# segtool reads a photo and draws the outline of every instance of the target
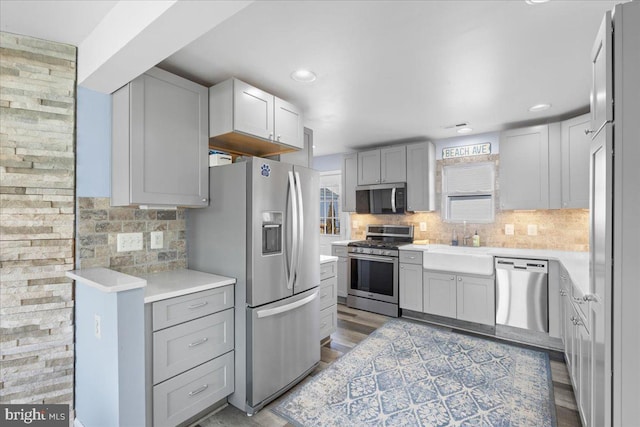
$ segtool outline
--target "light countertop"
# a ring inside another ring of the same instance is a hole
[[[90,268],[86,269],[74,270],[66,272],[66,276],[74,280],[78,283],[84,284],[106,293],[121,292],[145,287],[147,284],[146,280],[106,268]]]
[[[344,240],[340,241],[335,241],[331,242],[332,245],[345,246],[349,245],[348,244],[348,243],[356,241],[357,240]]]
[[[228,277],[186,269],[155,273],[141,276],[148,283],[145,289],[144,302],[149,303],[211,289],[237,283],[236,279]]]
[[[338,257],[329,255],[320,255],[320,264],[322,264],[338,260]]]

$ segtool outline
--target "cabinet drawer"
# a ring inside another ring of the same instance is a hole
[[[320,311],[320,339],[324,338],[328,336],[337,330],[337,307],[335,304]]]
[[[422,255],[423,255],[421,251],[412,251],[401,250],[399,253],[399,263],[419,264],[423,263],[422,259]]]
[[[324,280],[331,277],[336,276],[337,272],[337,262],[335,261],[330,261],[332,262],[328,262],[321,264],[320,269],[320,280]]]
[[[332,245],[332,255],[334,256],[343,257],[347,257],[348,255],[348,250],[347,246],[344,246]]]
[[[337,303],[337,294],[336,296],[337,288],[337,277],[334,276],[328,279],[321,281],[320,288],[320,308],[321,310]]]
[[[153,383],[157,384],[163,381],[233,349],[234,344],[233,339],[234,329],[233,308],[222,312],[211,315],[153,333]]]
[[[164,426],[175,426],[195,415],[234,392],[234,352],[232,351],[222,356],[190,370],[159,385],[153,387],[153,426],[157,427]]]
[[[218,288],[169,299],[153,303],[152,310],[152,316],[153,330],[155,331],[227,309],[234,306],[234,290],[233,285]]]

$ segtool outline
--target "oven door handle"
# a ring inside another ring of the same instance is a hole
[[[360,255],[355,255],[349,254],[349,258],[366,260],[375,261],[385,262],[389,263],[393,263],[398,258],[386,257],[382,256]]]

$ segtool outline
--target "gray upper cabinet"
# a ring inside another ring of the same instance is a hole
[[[112,94],[112,148],[111,205],[116,206],[139,205],[162,205],[195,207],[208,205],[208,140],[207,136],[208,116],[208,89],[202,86],[157,68],[153,68]]]
[[[406,154],[407,210],[412,211],[430,211],[435,210],[435,147],[433,143],[429,142],[419,142],[421,143],[410,144],[406,146]]]
[[[380,183],[380,150],[370,150],[370,151],[357,152],[357,172],[358,170],[357,181],[357,185],[367,185]]]
[[[561,127],[562,167],[562,208],[589,208],[589,173],[591,137],[584,131],[590,129],[590,118],[588,113],[562,122]]]
[[[547,125],[542,125],[506,131],[501,134],[500,143],[500,173],[499,177],[500,183],[500,206],[502,210],[519,209],[549,209],[549,131]]]
[[[592,86],[590,103],[591,121],[589,132],[593,139],[605,124],[613,120],[613,104],[612,67],[613,63],[612,56],[612,22],[610,12],[607,12],[602,22],[595,40],[591,55],[592,71]]]
[[[344,155],[342,169],[342,212],[355,212],[356,208],[355,190],[358,183],[357,181],[358,175],[358,153],[353,153],[351,154]]]
[[[287,102],[237,79],[233,78],[209,88],[209,135],[213,140],[213,146],[239,153],[245,153],[260,156],[280,154],[296,149],[304,149],[303,119],[300,109]]]
[[[223,83],[219,88],[226,88],[227,85],[233,85],[233,125],[235,130],[266,139],[272,139],[274,134],[274,96],[236,79],[232,79]],[[213,119],[220,111],[215,111],[211,108],[212,128],[218,122]]]
[[[275,139],[278,143],[282,143],[302,149],[304,148],[302,112],[292,104],[291,104],[274,96],[275,113],[274,124],[274,133]]]
[[[406,146],[396,146],[394,147],[385,148],[380,150],[380,182],[385,183],[406,182]]]
[[[280,161],[309,168],[313,168],[313,130],[305,127],[304,130],[304,149],[269,157],[271,159]]]
[[[406,172],[406,147],[403,145],[374,150],[364,151],[358,153],[358,185],[367,185],[383,183],[405,182],[407,177]]]

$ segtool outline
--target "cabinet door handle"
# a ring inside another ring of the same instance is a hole
[[[199,388],[188,393],[188,396],[192,397],[193,396],[198,394],[204,391],[208,388],[208,384],[205,384],[200,387]]]
[[[190,348],[198,346],[208,341],[208,339],[209,338],[205,337],[201,339],[196,341],[189,344],[188,347],[190,347]]]
[[[202,202],[206,202],[207,200],[208,199],[204,198],[203,197]]]
[[[269,140],[273,140],[273,133],[270,133],[268,138]]]
[[[449,278],[451,279],[449,280],[455,280],[455,277],[453,276]]]
[[[462,277],[458,277],[458,281],[462,281]]]
[[[209,302],[205,301],[203,302],[202,302],[188,306],[188,309],[193,310],[191,309],[196,309],[204,306],[208,304],[208,303]]]
[[[586,294],[588,295],[584,295],[582,299],[586,302],[597,301],[597,297],[595,295],[591,294]]]
[[[278,135],[277,138],[278,141],[280,141],[281,137],[281,135]]]

